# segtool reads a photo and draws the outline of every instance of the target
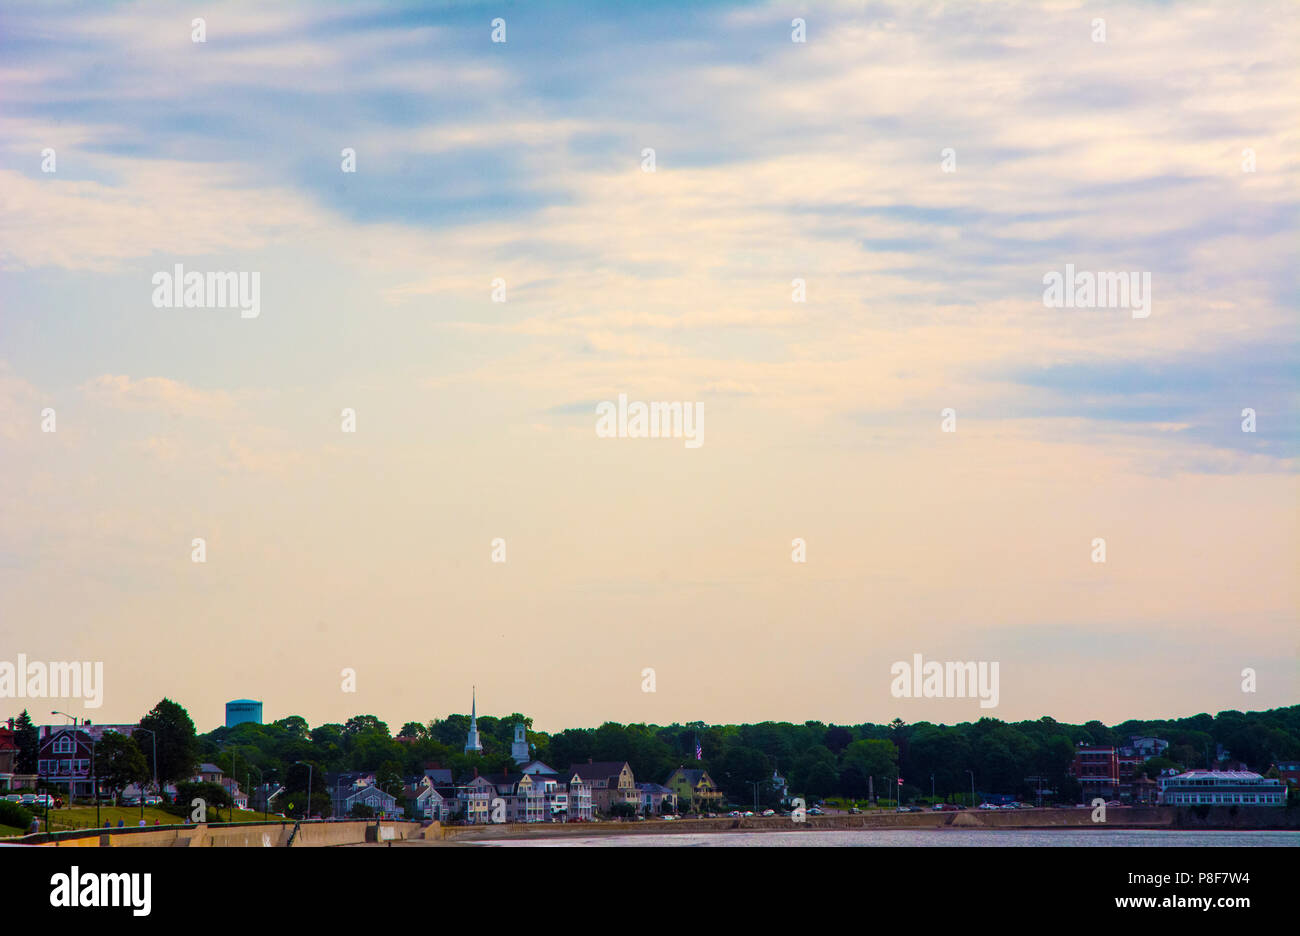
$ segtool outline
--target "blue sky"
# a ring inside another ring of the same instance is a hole
[[[1297,407],[1297,84],[1295,11],[1287,5],[1051,3],[812,4],[10,4],[0,15],[0,450],[13,484],[0,502],[0,591],[9,610],[0,645],[46,656],[105,659],[123,718],[185,680],[200,705],[272,694],[283,661],[304,668],[284,704],[316,721],[363,707],[402,721],[423,715],[393,687],[428,678],[427,715],[462,704],[467,673],[439,656],[466,619],[484,635],[482,689],[554,726],[606,718],[960,718],[970,714],[888,698],[888,662],[996,646],[1005,673],[1016,673],[1013,634],[1055,621],[1001,703],[1013,716],[1132,717],[1215,708],[1196,687],[1232,684],[1224,670],[1271,666],[1267,702],[1294,702]],[[708,440],[700,450],[595,439],[593,407],[618,396],[705,402]],[[152,307],[150,277],[180,262],[190,271],[259,271],[263,313]],[[1151,273],[1153,313],[1044,307],[1043,274],[1077,269]],[[1087,707],[1063,676],[1080,633],[1115,636],[1093,655],[1142,676],[1132,696]],[[339,698],[335,646],[361,620],[383,620],[390,645],[361,648],[372,696]],[[809,630],[853,659],[831,680],[788,668],[771,635]],[[120,645],[166,636],[216,664],[164,676]],[[1184,669],[1155,678],[1142,652],[1193,619]],[[699,646],[693,659],[666,662],[668,690],[648,705],[636,674],[676,641]],[[264,662],[204,642],[213,627],[237,646],[278,635]],[[554,635],[603,632],[614,617],[624,637],[576,653]],[[1094,535],[1119,540],[1103,579],[1086,559]],[[520,543],[504,569],[485,564],[493,536]],[[1242,648],[1226,661],[1212,623],[1231,620]],[[188,542],[206,531],[214,546],[205,569],[188,563]],[[808,568],[786,568],[794,536],[814,542]],[[330,637],[300,660],[292,651],[305,633]],[[420,670],[393,648],[415,648],[435,662]],[[342,408],[358,411],[358,433],[339,434]],[[596,672],[588,699],[567,691],[586,672]],[[939,433],[940,411],[957,410],[958,433]],[[58,433],[39,432],[44,407],[59,412]],[[191,42],[191,17],[205,17],[207,42]],[[793,17],[806,19],[807,43],[791,42]],[[1257,411],[1257,432],[1240,431],[1244,407]],[[356,150],[357,172],[340,171],[342,149]],[[490,41],[495,17],[507,20],[507,42]],[[806,281],[807,302],[792,302],[792,279]],[[206,622],[177,638],[176,619]],[[781,708],[764,687],[789,686]]]

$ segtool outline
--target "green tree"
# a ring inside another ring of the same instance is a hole
[[[15,764],[15,769],[17,773],[33,774],[37,773],[37,764],[40,741],[38,728],[33,723],[25,708],[14,722],[15,742],[18,749],[18,753]]]
[[[117,797],[125,787],[133,783],[142,783],[149,778],[149,769],[143,753],[134,738],[109,730],[96,744],[96,774],[103,789]]]
[[[150,772],[156,776],[160,784],[177,783],[191,777],[198,762],[198,750],[194,724],[184,707],[164,697],[139,723],[142,728],[155,732],[158,764],[149,763]],[[146,756],[147,761],[152,761],[153,744]]]

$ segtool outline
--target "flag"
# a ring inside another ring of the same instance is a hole
[[[898,785],[901,786],[903,785],[903,777],[902,779],[901,776],[898,779]]]
[[[696,736],[695,743],[695,758],[697,761],[702,760],[702,748],[698,739]]]

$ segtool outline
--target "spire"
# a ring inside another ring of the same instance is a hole
[[[467,735],[467,739],[464,751],[465,754],[474,753],[482,754],[482,748],[477,727],[476,714],[476,687],[472,687],[472,708],[471,725]]]

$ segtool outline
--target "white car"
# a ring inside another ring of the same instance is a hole
[[[776,815],[775,810],[771,809],[767,809],[762,812],[762,817],[772,817]]]
[[[1001,808],[995,804],[986,802],[980,804],[979,809],[986,810],[996,810]]]
[[[36,796],[33,794],[21,794],[19,801],[20,805],[36,805]]]

